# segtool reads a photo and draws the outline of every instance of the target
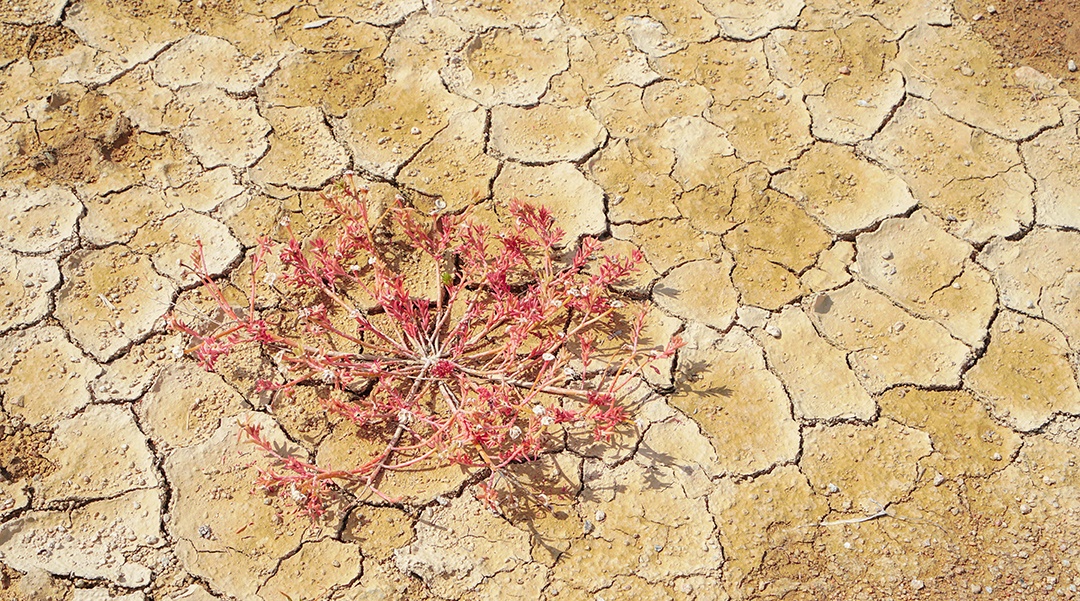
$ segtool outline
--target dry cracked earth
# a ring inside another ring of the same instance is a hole
[[[1076,101],[1080,5],[1064,0],[1009,0],[992,7],[965,0],[534,0],[309,0],[3,0],[0,17],[0,599],[71,601],[377,599],[1075,599],[1080,521],[1080,103]],[[237,435],[238,423],[255,422],[296,453],[338,465],[353,452],[347,430],[322,414],[314,394],[280,406],[254,391],[260,357],[237,356],[219,374],[200,371],[162,320],[169,308],[205,317],[208,304],[180,264],[201,238],[213,272],[242,282],[257,235],[274,234],[282,217],[316,227],[319,189],[350,168],[370,179],[377,194],[403,193],[415,205],[459,210],[474,203],[497,211],[513,196],[548,204],[571,235],[599,235],[614,252],[641,248],[648,264],[633,285],[651,300],[648,330],[659,341],[679,332],[689,343],[635,404],[636,422],[606,446],[574,438],[523,473],[560,479],[550,513],[503,517],[483,510],[467,475],[448,469],[391,481],[400,505],[368,499],[315,525],[253,488],[255,466],[267,463]]]

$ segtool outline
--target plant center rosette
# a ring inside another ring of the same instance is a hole
[[[502,495],[531,494],[506,468],[561,448],[561,424],[590,428],[596,440],[608,439],[630,416],[623,399],[653,362],[671,357],[683,343],[676,337],[657,349],[640,344],[645,312],[612,288],[631,274],[643,258],[637,251],[628,257],[600,255],[600,241],[586,237],[571,251],[563,247],[564,234],[547,208],[511,201],[504,227],[490,228],[468,214],[423,214],[400,199],[381,211],[368,199],[368,190],[346,175],[322,195],[336,222],[333,237],[300,240],[285,222],[288,238],[279,254],[283,273],[267,273],[267,260],[275,246],[265,237],[254,251],[245,307],[231,304],[223,286],[209,275],[200,245],[193,256],[193,270],[224,317],[210,332],[169,315],[169,325],[193,338],[189,350],[210,371],[221,357],[244,345],[257,345],[273,358],[282,377],[257,382],[259,389],[288,397],[300,386],[332,387],[334,394],[324,395],[320,410],[352,422],[371,450],[359,465],[332,468],[278,452],[255,426],[244,427],[249,438],[277,461],[274,468],[261,470],[257,483],[318,518],[342,491],[361,489],[395,502],[378,487],[387,473],[417,471],[437,466],[457,465],[479,477],[478,497],[495,509]],[[257,292],[260,281],[284,291],[279,307],[261,307]],[[622,342],[597,358],[597,340]]]

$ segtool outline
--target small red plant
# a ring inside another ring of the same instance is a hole
[[[556,424],[590,425],[596,439],[608,439],[629,416],[620,398],[651,363],[674,354],[682,343],[675,337],[662,348],[641,348],[644,312],[627,319],[628,299],[620,299],[611,287],[628,276],[643,258],[636,251],[631,257],[599,256],[599,241],[585,237],[571,256],[560,247],[564,235],[547,209],[517,202],[509,203],[510,227],[495,232],[466,215],[426,215],[405,205],[401,199],[382,214],[373,216],[366,190],[345,177],[323,196],[338,222],[334,240],[312,239],[303,244],[286,224],[289,237],[279,255],[286,271],[274,279],[286,288],[285,311],[257,306],[257,277],[274,245],[262,238],[254,252],[246,309],[234,308],[205,265],[201,244],[193,256],[194,270],[225,318],[220,327],[208,334],[170,315],[169,325],[194,339],[190,349],[207,369],[238,345],[259,345],[270,352],[287,375],[278,382],[258,381],[259,388],[289,395],[298,385],[316,383],[340,390],[323,407],[373,432],[392,432],[379,453],[350,469],[327,469],[277,451],[254,425],[244,428],[251,440],[278,461],[277,469],[261,471],[258,483],[317,517],[341,483],[360,484],[386,499],[377,486],[382,472],[409,469],[431,460],[488,471],[478,496],[494,507],[508,465],[534,459],[550,448]],[[624,343],[616,353],[597,361],[594,341],[622,327]],[[402,273],[402,257],[413,267],[429,265],[428,282]]]

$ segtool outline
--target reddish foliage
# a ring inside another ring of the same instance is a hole
[[[382,452],[350,470],[329,470],[277,452],[254,426],[245,430],[251,440],[278,460],[279,470],[263,470],[257,483],[297,503],[313,517],[321,515],[335,482],[361,483],[379,495],[378,479],[383,470],[400,470],[432,459],[489,471],[490,477],[479,490],[490,504],[496,498],[495,487],[509,464],[535,459],[549,447],[554,424],[590,424],[598,440],[609,437],[629,416],[619,397],[649,363],[671,356],[683,344],[676,338],[659,350],[638,348],[644,314],[639,314],[618,353],[596,366],[594,334],[609,336],[631,303],[617,298],[610,287],[629,275],[642,259],[640,252],[628,257],[597,256],[600,243],[585,237],[572,257],[560,261],[563,234],[547,209],[513,201],[509,208],[513,223],[506,231],[494,232],[465,215],[427,216],[400,203],[374,219],[368,212],[367,190],[346,179],[325,196],[329,208],[341,219],[335,239],[300,241],[292,234],[279,255],[287,270],[277,278],[290,293],[285,298],[306,306],[293,307],[302,335],[268,322],[257,306],[256,283],[273,244],[263,238],[254,254],[247,308],[234,308],[206,268],[200,245],[193,258],[206,292],[216,301],[227,322],[215,332],[204,333],[170,315],[170,326],[193,337],[191,350],[208,370],[218,358],[240,345],[258,345],[271,352],[288,377],[276,382],[260,381],[259,388],[289,394],[298,384],[318,382],[340,389],[348,400],[327,401],[326,408],[362,426],[395,433]],[[392,228],[400,234],[396,243],[431,258],[437,293],[428,299],[416,291],[420,285],[392,267],[386,234]],[[357,304],[357,297],[373,299],[365,309]]]

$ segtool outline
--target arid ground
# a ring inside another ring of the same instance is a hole
[[[0,0],[0,599],[85,601],[373,599],[1069,599],[1080,584],[1080,102],[1080,2],[1071,0],[703,0],[309,0]],[[211,272],[242,283],[258,236],[281,238],[283,217],[303,232],[326,226],[318,191],[348,169],[367,179],[375,196],[401,194],[418,208],[503,214],[511,197],[548,205],[571,236],[599,235],[610,252],[643,251],[647,263],[630,288],[650,305],[646,332],[659,345],[677,333],[689,343],[631,399],[636,419],[607,445],[567,430],[558,449],[520,471],[552,491],[550,512],[493,514],[476,501],[476,479],[454,468],[388,475],[384,486],[398,504],[363,494],[315,524],[253,486],[256,467],[269,464],[237,431],[252,422],[298,454],[342,467],[364,452],[350,428],[322,409],[315,386],[287,402],[254,389],[272,364],[257,352],[230,357],[216,374],[202,371],[162,318],[171,309],[198,323],[215,317],[183,263],[202,239]]]

